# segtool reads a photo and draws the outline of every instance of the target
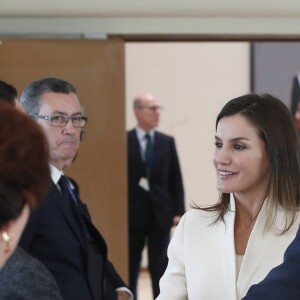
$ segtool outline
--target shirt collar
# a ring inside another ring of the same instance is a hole
[[[145,136],[147,132],[141,128],[140,127],[136,127],[136,131],[138,139],[140,140],[144,139]],[[155,132],[155,129],[153,129],[148,132],[152,140],[153,140]]]
[[[57,169],[56,167],[51,164],[49,164],[50,166],[51,177],[54,183],[57,184],[60,178],[63,174],[63,172],[62,171]]]

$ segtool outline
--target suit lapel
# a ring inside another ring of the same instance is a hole
[[[267,210],[267,199],[265,201],[250,235],[240,271],[237,283],[238,294],[240,297],[245,294],[259,264],[262,262],[266,255],[270,255],[268,251],[270,244],[275,237],[274,231],[274,227],[270,228],[271,229],[265,232],[265,226]],[[277,216],[277,222],[282,222],[283,214]]]
[[[157,165],[160,169],[161,167],[160,162],[161,162],[160,158],[162,153],[163,153],[164,145],[163,139],[161,135],[155,131],[154,136],[154,149],[153,164],[152,171],[156,172],[153,170],[157,168]]]
[[[143,170],[142,173],[144,174],[146,173],[146,169],[145,164],[143,160],[140,146],[135,129],[134,128],[131,132],[130,130],[130,138],[131,150],[129,150],[133,152],[133,155],[130,156],[139,159],[135,160],[135,168],[136,166],[139,170]]]
[[[92,237],[94,242],[98,247],[98,249],[105,258],[106,258],[107,254],[107,246],[105,241],[101,234],[98,230],[93,224],[89,213],[87,208],[85,204],[84,205],[80,199],[80,203],[79,203],[82,214],[82,218],[83,217],[86,223],[86,225]]]
[[[219,231],[221,232],[221,239],[224,253],[223,258],[223,262],[225,275],[225,279],[227,282],[228,292],[230,295],[230,299],[236,299],[236,265],[235,250],[234,233],[235,211],[235,204],[233,195],[231,195],[229,210],[225,216],[225,227],[222,221],[219,226],[223,225],[224,230]]]
[[[52,201],[58,206],[64,217],[67,223],[68,223],[75,235],[81,243],[84,248],[85,248],[85,243],[82,236],[81,232],[71,212],[71,211],[62,195],[56,186],[53,182],[51,182],[50,191],[49,195]]]

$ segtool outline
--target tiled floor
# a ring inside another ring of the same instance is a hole
[[[138,284],[138,300],[153,300],[152,292],[151,287],[150,277],[148,272],[146,271],[142,271],[140,274]]]

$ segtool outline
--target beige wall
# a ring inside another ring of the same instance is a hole
[[[217,195],[214,169],[212,165],[212,155],[214,147],[214,124],[216,116],[224,103],[236,96],[249,92],[250,88],[250,44],[245,42],[202,42],[197,43],[127,43],[125,47],[126,57],[126,109],[127,129],[131,128],[136,124],[132,111],[132,100],[135,95],[144,92],[150,92],[156,95],[160,100],[165,109],[162,113],[159,129],[175,137],[181,163],[186,193],[187,209],[193,201],[198,204],[214,203],[217,199]]]

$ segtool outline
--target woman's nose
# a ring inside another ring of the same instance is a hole
[[[217,151],[215,159],[217,163],[222,164],[229,164],[231,160],[230,154],[228,150],[223,148],[222,148]]]

